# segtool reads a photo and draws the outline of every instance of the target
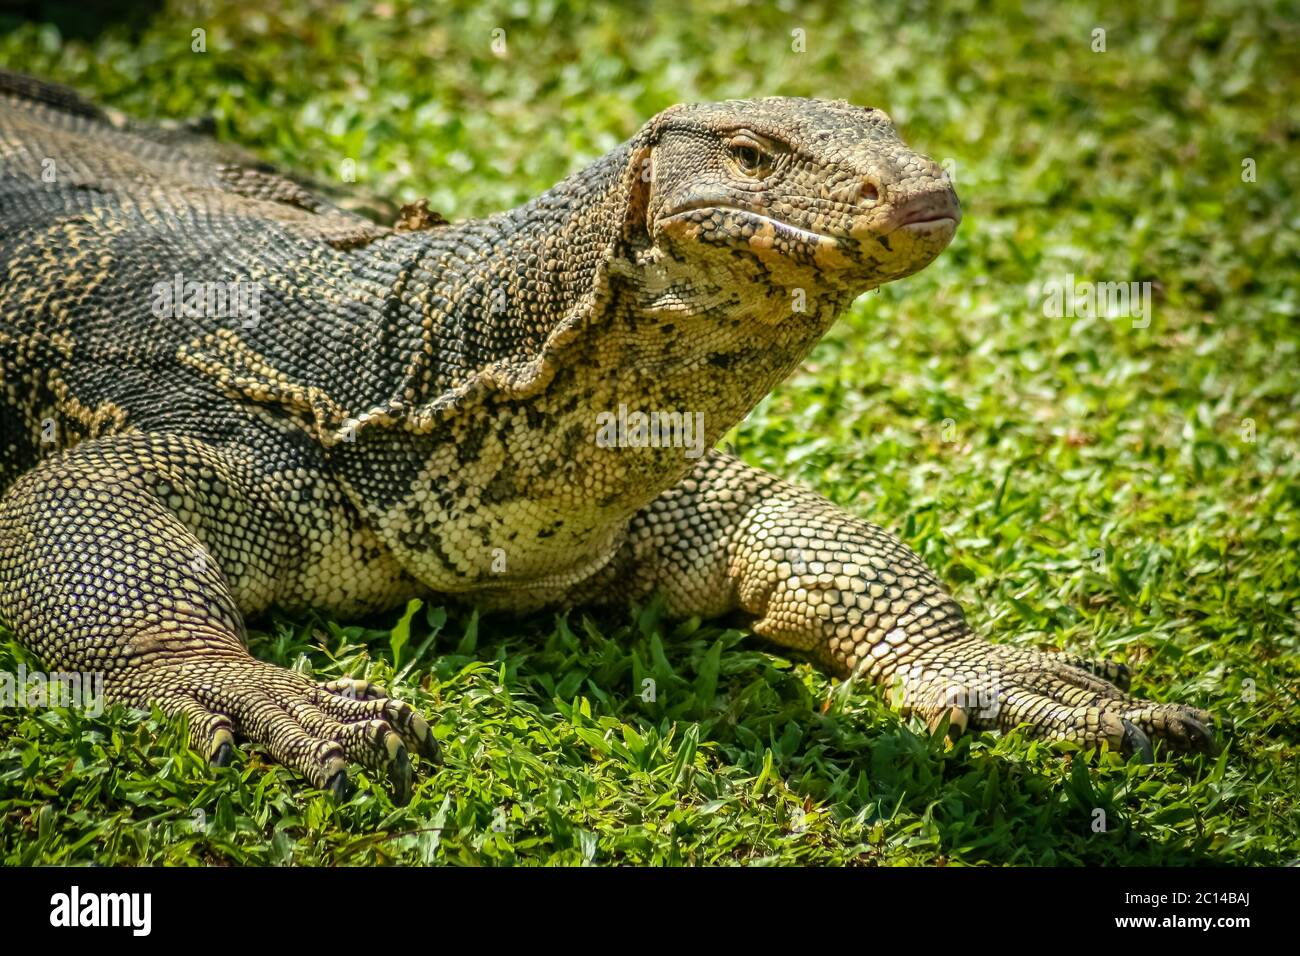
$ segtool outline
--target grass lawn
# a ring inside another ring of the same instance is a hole
[[[896,0],[854,5],[636,4],[603,16],[565,2],[280,2],[172,2],[161,13],[91,24],[71,10],[59,26],[0,19],[0,64],[74,85],[105,104],[145,118],[215,117],[219,138],[328,182],[352,159],[361,190],[406,201],[422,196],[451,219],[480,215],[522,202],[616,145],[659,109],[680,101],[774,94],[843,98],[889,111],[908,143],[949,166],[967,214],[953,246],[924,272],[863,297],[808,358],[729,438],[746,460],[812,486],[850,511],[900,533],[955,592],[976,627],[999,641],[1113,657],[1133,667],[1135,693],[1209,708],[1224,727],[1222,754],[1141,765],[1006,735],[946,741],[893,714],[876,688],[840,686],[739,631],[662,620],[653,606],[611,616],[481,617],[465,608],[417,605],[381,620],[271,619],[252,635],[256,655],[327,678],[349,674],[376,679],[435,718],[447,760],[400,809],[360,770],[352,799],[339,806],[251,747],[217,772],[188,750],[180,723],[129,711],[0,710],[0,859],[7,863],[365,863],[1276,864],[1300,859],[1300,242],[1292,189],[1300,179],[1300,20],[1292,3],[1115,4],[1110,9],[1053,2],[957,3],[943,16]],[[1049,315],[1044,290],[1074,280],[1151,283],[1150,319]],[[0,630],[0,671],[39,666]],[[643,676],[657,680],[656,701],[639,697]]]

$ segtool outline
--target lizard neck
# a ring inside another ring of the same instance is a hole
[[[419,235],[394,292],[405,320],[419,322],[418,345],[412,352],[402,391],[420,401],[433,401],[489,370],[505,377],[535,361],[565,322],[588,318],[596,311],[602,273],[617,252],[623,211],[627,207],[629,142],[519,208]]]

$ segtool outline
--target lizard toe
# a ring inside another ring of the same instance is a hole
[[[1124,711],[1124,718],[1140,728],[1156,742],[1173,752],[1215,754],[1219,749],[1211,715],[1201,709],[1175,704],[1158,704],[1145,701],[1134,701],[1136,705]]]
[[[1054,655],[1042,655],[1040,659],[1008,672],[1005,678],[1069,706],[1106,707],[1128,702],[1132,699],[1121,689],[1090,670],[1081,667],[1071,661],[1057,659]]]
[[[358,701],[367,701],[388,698],[389,694],[383,687],[368,680],[346,677],[316,684],[319,689],[331,695]]]
[[[1211,715],[1203,710],[1178,704],[1162,704],[1134,697],[1125,690],[1130,676],[1123,664],[1039,652],[999,645],[975,668],[960,652],[927,663],[919,683],[934,685],[955,679],[980,691],[983,699],[993,699],[995,706],[975,712],[975,726],[1007,729],[1026,726],[1034,736],[1069,741],[1092,747],[1104,743],[1117,752],[1151,762],[1158,746],[1173,752],[1214,752],[1216,746]]]
[[[316,738],[334,741],[341,747],[347,760],[384,775],[390,785],[394,802],[400,805],[409,801],[412,786],[413,774],[405,742],[386,719],[375,717],[346,723],[321,709],[315,699],[302,698],[281,702],[286,712],[301,725],[306,732]],[[379,702],[370,700],[366,705],[372,705]]]
[[[1063,655],[1061,663],[1092,675],[1122,692],[1128,692],[1131,684],[1131,672],[1128,666],[1119,662],[1102,659],[1094,659],[1076,655]]]
[[[398,734],[409,751],[436,763],[441,759],[440,749],[429,723],[421,713],[409,704],[386,696],[370,697],[358,697],[332,692],[326,684],[320,689],[327,692],[317,696],[316,704],[326,713],[345,724],[377,719],[386,720]],[[367,685],[373,689],[377,685]]]
[[[337,735],[350,759],[371,769],[384,773],[391,788],[394,803],[401,805],[409,802],[413,781],[413,772],[407,749],[401,738],[384,719],[373,719],[365,722],[341,725]]]
[[[312,734],[293,716],[282,709],[276,701],[266,697],[259,707],[260,712],[255,721],[237,720],[237,725],[249,739],[266,747],[275,760],[303,774],[318,788],[326,788],[340,772],[346,773],[347,759],[344,748],[338,741]]]
[[[178,696],[161,701],[160,705],[164,712],[171,714],[183,713],[187,719],[191,746],[205,757],[213,768],[228,766],[234,755],[234,734],[231,720],[223,714],[215,712],[192,698]]]
[[[1019,728],[1033,737],[1072,742],[1084,747],[1099,747],[1104,743],[1118,750],[1124,738],[1124,728],[1111,713],[1095,706],[1063,701],[1020,685],[1002,689],[994,707],[990,708],[984,720],[985,725],[993,725],[1005,731]]]

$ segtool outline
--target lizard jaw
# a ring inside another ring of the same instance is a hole
[[[749,223],[758,229],[768,229],[783,238],[812,245],[824,243],[834,245],[839,241],[836,237],[799,227],[744,206],[708,201],[689,204],[660,217],[656,224],[656,231],[662,231],[675,237],[692,234],[692,226],[700,227],[694,233],[721,231],[716,229],[716,223],[719,218],[729,218],[739,224]],[[706,228],[706,223],[715,223],[714,229]]]
[[[656,239],[665,238],[673,245],[703,244],[713,247],[735,247],[741,244],[769,270],[768,279],[790,286],[806,284],[811,269],[822,279],[831,278],[864,291],[923,269],[951,242],[960,221],[960,213],[947,206],[916,210],[902,222],[883,232],[878,226],[855,229],[842,237],[816,232],[741,205],[714,201],[698,201],[678,208],[655,220]],[[901,238],[906,245],[893,244]]]

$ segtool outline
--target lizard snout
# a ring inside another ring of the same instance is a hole
[[[950,220],[954,230],[961,220],[960,204],[955,193],[950,187],[944,186],[926,192],[909,200],[894,210],[892,226],[896,229],[905,227],[932,224],[937,225]]]

